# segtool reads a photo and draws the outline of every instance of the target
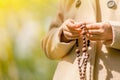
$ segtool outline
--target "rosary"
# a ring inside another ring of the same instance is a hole
[[[89,54],[87,52],[89,45],[90,47],[90,42],[86,37],[86,26],[84,25],[81,26],[82,34],[82,43],[83,41],[82,45],[83,43],[82,49],[82,54],[80,54],[81,51],[80,51],[78,43],[78,39],[76,39],[76,46],[77,48],[75,52],[77,53],[77,55],[76,58],[77,56],[78,66],[80,78],[80,80],[86,80],[86,73],[87,63],[89,58]]]

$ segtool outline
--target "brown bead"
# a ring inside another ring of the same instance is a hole
[[[80,73],[80,76],[82,76],[82,73]]]
[[[84,78],[85,77],[85,73],[83,73]]]
[[[79,70],[80,74],[82,71],[80,68]]]
[[[77,57],[81,56],[79,55],[81,54],[77,54]]]
[[[89,48],[90,44],[90,40],[87,40],[87,45]]]
[[[76,47],[80,46],[78,44],[78,39],[76,39]]]
[[[83,30],[81,34],[84,35],[86,35],[86,31]]]
[[[79,57],[77,61],[80,62],[80,61]]]
[[[87,53],[85,55],[87,60],[89,58],[89,54]]]
[[[85,77],[84,77],[79,78],[84,80]]]
[[[85,59],[85,63],[87,63],[87,61],[89,60]]]
[[[83,47],[86,47],[86,44],[83,44]]]
[[[86,54],[86,52],[83,52],[84,57]]]
[[[86,37],[84,36],[81,38],[84,40],[86,40]]]
[[[86,69],[82,71],[85,73],[86,71]]]
[[[86,66],[84,66],[84,69],[86,69]]]
[[[86,44],[86,40],[83,40],[83,44],[87,45]]]
[[[81,66],[77,67],[81,70]]]
[[[77,47],[80,45],[76,44],[76,48]]]
[[[87,54],[86,52],[86,56],[89,56],[88,52]]]
[[[85,67],[87,64],[87,62],[85,62],[84,65]]]
[[[77,48],[75,52],[78,54],[80,53],[80,50],[78,49]]]
[[[85,48],[84,46],[82,49],[82,52],[86,52],[87,50],[86,46]]]

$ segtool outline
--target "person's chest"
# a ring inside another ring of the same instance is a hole
[[[98,17],[100,14],[100,18],[101,20],[99,21],[120,21],[120,0],[99,0],[99,5],[97,6],[98,12]]]
[[[120,21],[120,0],[75,0],[69,11],[65,12],[65,19],[72,18],[79,21],[83,21],[94,22],[109,21],[114,21],[112,20],[116,21]]]

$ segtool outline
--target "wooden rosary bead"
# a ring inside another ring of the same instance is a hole
[[[80,57],[80,54],[77,54],[77,57]]]
[[[83,47],[87,47],[86,44],[83,44]]]
[[[78,44],[75,46],[78,47]]]
[[[88,63],[84,63],[85,67],[87,64]]]
[[[80,69],[81,69],[81,66],[77,67]]]
[[[82,73],[80,73],[80,76],[82,76]]]
[[[84,80],[85,77],[81,77],[80,79]]]
[[[81,35],[82,33],[82,35],[86,35],[86,31],[82,31]]]
[[[90,44],[90,40],[87,40],[87,45],[89,48]]]
[[[86,52],[87,50],[86,46],[85,48],[84,46],[82,49],[82,52]]]
[[[88,52],[86,55],[87,56],[89,56]]]
[[[84,66],[84,69],[86,69],[86,66]]]
[[[85,72],[83,72],[83,76],[85,76]]]
[[[85,63],[87,63],[87,61],[89,60],[85,59]]]
[[[76,47],[80,46],[78,44],[78,39],[76,39]]]
[[[90,56],[86,56],[87,60],[89,57]]]
[[[82,40],[86,40],[86,36],[85,38],[83,35]]]
[[[79,70],[80,74],[82,71],[80,68]]]
[[[87,52],[86,56],[87,60],[89,58],[89,54]]]
[[[84,42],[82,43],[86,45],[86,41],[82,41]]]
[[[78,49],[77,48],[75,52],[78,54],[80,53],[80,50]]]
[[[86,71],[87,70],[83,70],[84,74]]]
[[[80,56],[81,55],[77,53],[76,55],[79,59]]]
[[[80,61],[80,58],[78,58],[78,61]]]

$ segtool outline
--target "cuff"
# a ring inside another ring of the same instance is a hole
[[[55,36],[51,36],[53,37],[51,39],[53,40],[49,40],[47,46],[50,46],[46,48],[48,48],[48,52],[46,53],[49,53],[48,56],[54,59],[58,59],[63,57],[64,56],[71,50],[75,43],[75,41],[72,41],[68,43],[62,42],[60,40],[61,36],[60,38],[62,32],[62,28],[57,28],[53,31],[55,31],[53,35]],[[50,54],[50,55],[49,56],[49,54]]]
[[[112,42],[111,40],[109,41],[104,41],[104,44],[110,47],[117,48],[115,49],[120,49],[120,22],[109,21],[109,23],[110,23],[112,27],[113,37]],[[109,44],[110,43],[112,44]]]

